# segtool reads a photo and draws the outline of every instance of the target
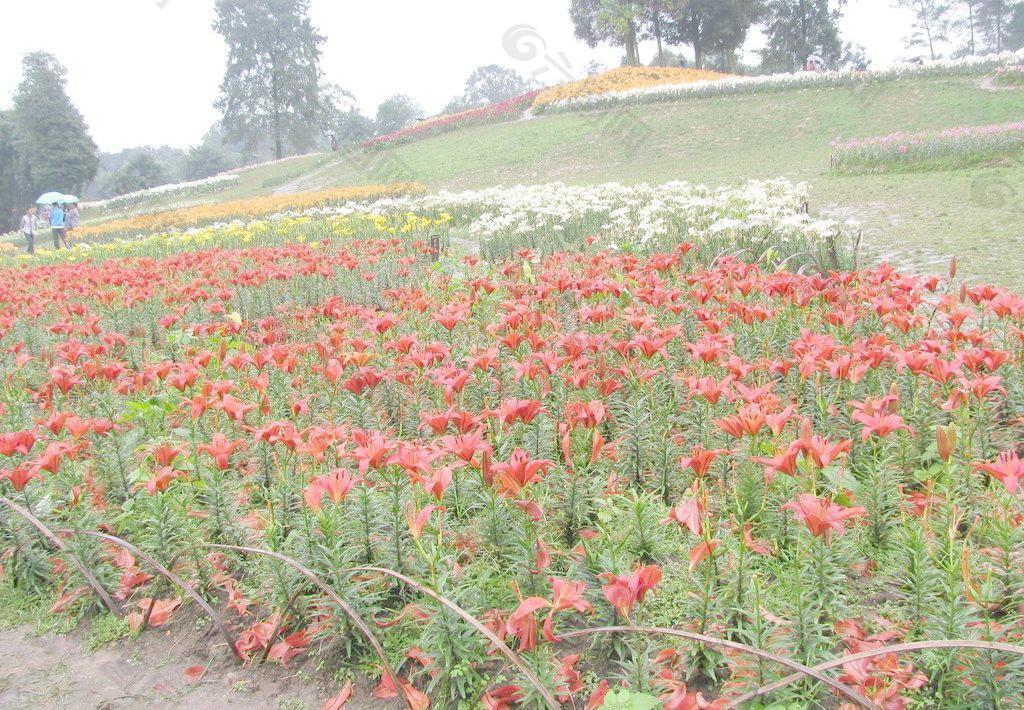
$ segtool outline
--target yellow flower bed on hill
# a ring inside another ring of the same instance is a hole
[[[187,207],[89,225],[83,225],[72,233],[76,240],[92,236],[130,232],[146,232],[193,226],[234,219],[253,219],[281,212],[296,211],[353,201],[365,201],[425,193],[427,188],[418,182],[336,188],[317,191],[274,196],[267,196]]]
[[[534,106],[538,107],[561,100],[667,84],[680,84],[723,79],[730,75],[712,71],[673,67],[622,67],[575,82],[549,88],[541,92],[534,101]]]

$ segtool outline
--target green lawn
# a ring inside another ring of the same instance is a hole
[[[910,266],[942,270],[950,255],[959,254],[965,275],[1015,286],[1024,271],[1024,167],[1019,160],[1002,161],[998,166],[956,171],[886,175],[842,176],[830,174],[828,167],[833,139],[1018,120],[1024,115],[1024,91],[986,91],[975,77],[955,77],[882,82],[864,86],[685,100],[670,104],[652,104],[590,114],[560,114],[507,124],[476,127],[365,157],[360,155],[321,172],[303,188],[415,178],[434,188],[467,188],[558,180],[574,183],[684,179],[715,184],[781,176],[810,183],[814,210],[857,219],[864,225],[867,250]]]

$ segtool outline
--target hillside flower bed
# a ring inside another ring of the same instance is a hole
[[[726,78],[727,74],[711,71],[674,67],[627,67],[618,68],[578,81],[552,87],[544,90],[537,95],[533,105],[540,107],[560,101],[571,101],[580,98],[632,90],[639,90],[666,85],[678,85],[701,81],[713,81]]]
[[[131,206],[151,198],[168,196],[195,197],[231,187],[238,184],[241,176],[233,173],[223,173],[201,180],[188,182],[163,185],[114,197],[104,200],[82,203],[82,208],[95,209],[118,209]]]
[[[240,200],[199,205],[169,210],[82,226],[74,231],[73,238],[80,240],[112,235],[131,236],[152,231],[176,229],[231,219],[252,219],[288,210],[302,210],[333,204],[381,199],[385,197],[421,193],[425,191],[425,187],[418,183],[393,183],[395,184],[347,187],[309,192],[280,195],[269,195]]]
[[[831,86],[847,86],[871,82],[934,76],[981,75],[988,74],[1002,66],[1021,63],[1024,58],[1023,51],[914,64],[898,65],[885,69],[862,72],[850,70],[823,72],[803,72],[756,76],[733,76],[711,81],[686,82],[635,88],[595,95],[585,95],[553,101],[537,108],[546,112],[605,109],[623,105],[676,101],[702,97],[783,91],[806,88],[810,89]]]
[[[258,674],[260,658],[336,681],[334,704],[402,699],[411,707],[622,707],[748,707],[754,692],[780,707],[1013,707],[1024,693],[1021,638],[1024,465],[1019,459],[1024,409],[1024,299],[1006,290],[901,274],[889,266],[824,274],[766,270],[733,257],[697,259],[701,247],[687,242],[642,254],[604,249],[543,255],[527,249],[494,263],[430,258],[426,241],[436,226],[336,215],[319,221],[349,219],[346,232],[310,241],[311,216],[269,220],[191,244],[142,243],[130,256],[72,250],[0,270],[0,494],[1,591],[33,599],[51,614],[76,618],[99,604],[125,616],[134,632],[187,622],[186,605],[210,616],[210,653],[237,654]],[[357,673],[374,677],[373,691],[344,682]],[[58,552],[28,516],[70,551]],[[974,649],[935,644],[951,638]]]
[[[604,248],[637,251],[671,248],[682,240],[698,244],[704,252],[741,254],[746,260],[777,263],[787,259],[825,269],[848,264],[852,225],[816,218],[806,213],[807,186],[783,180],[751,181],[739,187],[710,187],[683,182],[629,185],[613,183],[579,187],[558,183],[458,192],[442,192],[327,204],[321,193],[229,203],[125,220],[111,229],[110,223],[98,225],[78,240],[84,245],[136,238],[157,221],[163,229],[188,234],[248,227],[264,231],[269,223],[298,220],[305,224],[322,225],[337,217],[360,216],[367,219],[402,220],[409,216],[440,221],[460,239],[478,242],[484,257],[501,257],[526,248],[543,252]],[[292,209],[259,216],[273,207],[281,208],[286,200]],[[297,208],[301,201],[325,206]]]
[[[516,120],[532,105],[539,91],[531,91],[503,102],[484,107],[422,121],[402,130],[367,140],[362,144],[365,149],[378,149],[397,146],[473,126]]]
[[[1016,154],[1024,150],[1024,121],[1011,123],[976,126],[965,126],[937,131],[909,134],[898,132],[886,136],[834,142],[831,164],[834,171],[855,173],[900,171],[904,170],[956,168],[974,165],[1002,156]]]

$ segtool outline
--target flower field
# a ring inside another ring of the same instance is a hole
[[[352,696],[355,676],[370,674],[377,684],[360,702],[397,697],[411,707],[753,707],[755,695],[777,707],[1013,707],[1024,691],[1021,440],[1024,411],[1024,298],[1002,288],[961,286],[954,276],[907,276],[886,265],[865,269],[819,264],[805,250],[835,231],[808,225],[799,187],[775,180],[722,191],[689,185],[529,188],[389,199],[100,243],[0,264],[0,493],[1,592],[36,595],[58,615],[82,615],[98,604],[125,616],[134,632],[180,622],[186,605],[211,617],[211,644],[244,662],[327,668],[335,708]],[[484,257],[432,251],[469,234],[485,242]]]
[[[965,126],[927,133],[909,134],[898,132],[886,136],[835,142],[830,165],[834,171],[853,173],[888,172],[924,169],[951,169],[975,165],[1004,156],[1017,154],[1024,150],[1024,122],[1019,122],[981,126]]]
[[[718,72],[674,67],[640,67],[624,66],[578,81],[551,87],[539,93],[534,100],[535,107],[541,107],[558,102],[571,102],[577,99],[624,91],[641,90],[668,85],[682,85],[702,81],[714,81],[726,78],[728,75]]]
[[[182,228],[233,219],[252,219],[290,210],[302,210],[332,204],[380,199],[386,197],[425,192],[425,187],[416,183],[397,183],[395,184],[337,188],[310,192],[272,196],[268,195],[253,198],[192,206],[85,225],[75,230],[73,237],[77,240],[116,236],[133,236],[140,233]]]
[[[1006,53],[914,64],[901,64],[885,69],[866,71],[845,70],[822,72],[804,72],[754,76],[729,76],[712,80],[697,80],[687,79],[679,82],[620,88],[601,93],[581,92],[540,103],[543,93],[535,104],[536,110],[547,112],[609,109],[624,105],[678,101],[692,98],[785,91],[833,86],[854,86],[872,82],[936,76],[979,76],[992,73],[1001,67],[1022,63],[1024,52],[1004,52]]]
[[[499,103],[454,114],[442,116],[419,122],[405,129],[369,139],[362,144],[365,149],[379,149],[397,146],[474,126],[519,119],[533,103],[539,91],[531,91],[522,95]]]

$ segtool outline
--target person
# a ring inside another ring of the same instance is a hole
[[[20,230],[25,237],[27,241],[28,246],[27,250],[28,254],[34,254],[34,243],[35,233],[38,223],[36,215],[37,211],[36,206],[31,206],[26,211],[21,220],[20,226]]]
[[[50,225],[55,249],[60,249],[62,242],[66,248],[67,244],[65,237],[65,213],[58,203],[52,203],[50,210]]]
[[[65,215],[66,226],[65,237],[65,247],[68,243],[67,237],[71,236],[73,231],[79,227],[81,219],[79,209],[77,203],[71,203]]]

